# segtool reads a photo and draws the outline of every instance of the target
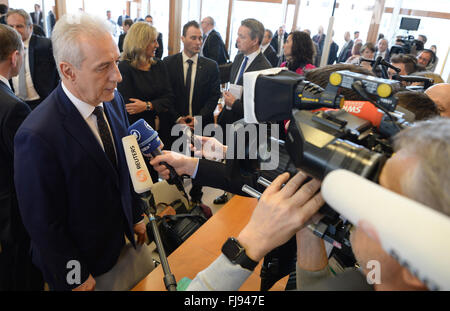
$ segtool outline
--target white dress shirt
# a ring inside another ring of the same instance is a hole
[[[11,87],[9,83],[8,78],[7,80],[4,76],[0,75],[0,81],[2,81],[4,83],[11,89]]]
[[[189,109],[189,115],[193,117],[192,106],[192,101],[194,89],[196,75],[198,60],[198,54],[196,54],[191,58],[190,58],[186,55],[184,51],[182,53],[183,64],[184,76],[184,86],[186,83],[187,73],[189,66],[187,60],[191,59],[193,62],[192,67],[191,84],[190,88]]]
[[[248,55],[243,55],[248,57],[248,60],[246,66],[244,70],[244,74],[247,69],[248,69],[251,64],[259,54],[260,54],[261,50],[259,47],[256,51]],[[241,72],[242,66],[244,62],[244,58],[239,69],[237,72],[237,75],[235,80],[235,84],[237,84],[238,81],[237,81],[239,77],[239,73]]]
[[[95,107],[91,105],[84,102],[76,97],[65,87],[64,82],[62,82],[62,87],[64,92],[68,97],[77,109],[90,128],[100,145],[104,151],[104,147],[100,136],[98,127],[97,122],[97,117],[93,114]],[[114,141],[112,132],[107,118],[105,114],[105,119],[109,129],[111,135],[114,148],[117,156],[116,147]],[[104,108],[103,103],[101,103],[98,105]]]
[[[29,43],[31,36],[24,42],[25,54],[24,59],[25,61],[23,65],[25,66],[25,77],[26,81],[27,93],[28,97],[26,98],[22,98],[23,100],[28,101],[32,101],[40,99],[40,97],[34,87],[30,70],[29,59]],[[16,96],[20,95],[19,94],[19,76],[17,76],[12,78],[14,88]]]

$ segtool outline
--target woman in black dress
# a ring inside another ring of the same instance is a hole
[[[170,117],[169,109],[174,109],[174,102],[175,98],[172,92],[169,81],[169,76],[165,65],[161,60],[154,58],[156,50],[159,46],[157,42],[158,32],[154,27],[145,22],[137,22],[130,27],[125,38],[123,48],[123,52],[118,66],[122,76],[122,82],[118,84],[118,90],[124,98],[130,124],[132,124],[142,118],[156,130],[158,131],[162,143],[170,141],[170,126],[175,122]],[[157,173],[148,165],[153,181],[157,182]]]
[[[123,52],[121,55],[121,60],[118,66],[122,76],[122,82],[118,84],[118,90],[123,96],[130,124],[132,124],[141,118],[145,120],[156,130],[157,130],[162,141],[168,141],[168,135],[170,135],[170,125],[174,123],[170,121],[168,111],[174,107],[174,102],[175,98],[172,92],[169,81],[169,76],[165,65],[161,60],[154,58],[156,50],[159,46],[157,42],[158,32],[154,27],[145,22],[139,22],[132,25],[128,31],[124,41]],[[159,122],[155,122],[158,118]]]

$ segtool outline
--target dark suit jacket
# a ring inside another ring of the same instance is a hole
[[[37,107],[23,123],[17,132],[14,143],[15,182],[20,209],[25,227],[30,235],[33,261],[42,271],[51,289],[62,290],[74,288],[78,284],[68,285],[65,277],[70,270],[67,266],[70,261],[77,260],[81,268],[81,284],[91,274],[95,277],[108,271],[115,265],[125,242],[124,233],[134,245],[133,225],[142,219],[142,211],[137,198],[132,189],[121,138],[128,135],[128,121],[123,100],[116,90],[114,101],[104,103],[104,108],[114,139],[117,157],[117,169],[114,168],[86,122],[59,85],[42,104]]]
[[[329,54],[328,56],[328,60],[327,64],[332,65],[330,64],[334,64],[337,60],[337,54],[339,47],[334,41],[333,41],[330,46]]]
[[[13,148],[14,135],[21,124],[31,111],[29,107],[18,98],[17,98],[9,87],[0,81],[0,152],[0,244],[15,244],[27,237],[19,212],[14,184],[13,165]]]
[[[39,15],[39,20],[36,20],[37,17],[35,12],[31,12],[30,14],[33,24],[35,24],[41,26],[42,28],[44,27],[43,14],[41,11]]]
[[[231,124],[238,120],[242,119],[244,117],[243,104],[241,99],[237,99],[234,103],[231,110],[229,110],[224,107],[219,115],[218,120],[218,124],[222,126],[223,129],[225,129],[226,124]],[[262,70],[267,69],[272,67],[270,63],[261,52],[253,61],[249,66],[245,72],[249,72]],[[239,73],[239,70],[244,59],[244,54],[240,53],[235,57],[231,70],[230,77],[230,83],[234,83]],[[243,77],[237,83],[237,85],[243,85]]]
[[[354,44],[353,40],[350,40],[348,44],[343,46],[341,51],[340,52],[338,57],[337,62],[341,63],[345,63],[347,59],[351,56],[352,49]]]
[[[199,56],[198,61],[194,85],[192,101],[192,112],[194,116],[201,115],[203,126],[214,122],[213,113],[217,105],[219,99],[221,95],[220,90],[219,70],[216,62],[207,58]],[[175,122],[179,117],[189,115],[189,100],[187,97],[184,79],[184,74],[182,53],[179,53],[165,58],[164,61],[168,70],[172,89],[175,96],[175,106],[171,113]]]
[[[219,65],[224,64],[229,60],[229,56],[226,48],[221,36],[218,32],[213,29],[208,36],[203,44],[203,56],[211,59],[217,62]]]
[[[123,17],[122,15],[118,17],[117,25],[118,24],[120,26],[122,26],[124,19],[123,21]],[[130,16],[126,15],[125,14],[125,19],[130,18]]]
[[[126,34],[127,33],[124,33],[120,34],[118,42],[119,51],[122,52],[123,52],[123,47],[124,41]]]
[[[274,67],[278,67],[279,58],[278,57],[273,47],[269,44],[269,45],[264,52],[264,55],[268,61],[269,61],[273,68]]]
[[[278,36],[279,38],[278,30],[273,37],[270,44],[274,49],[276,54],[278,53],[278,47],[279,49],[278,42]],[[283,45],[286,41],[288,36],[288,33],[284,32],[283,39]]]
[[[155,53],[155,57],[161,59],[162,59],[163,51],[163,44],[162,33],[159,33],[157,40],[159,46],[156,51]]]
[[[30,39],[28,55],[29,55],[29,63],[32,80],[36,91],[40,97],[41,102],[57,87],[59,80],[59,76],[53,55],[51,40],[47,38],[32,35]],[[36,107],[30,107],[33,109]]]

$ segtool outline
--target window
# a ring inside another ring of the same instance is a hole
[[[169,9],[170,1],[166,0],[162,1],[162,0],[156,1],[151,1],[150,6],[150,14],[153,18],[153,24],[160,33],[162,33],[163,39],[163,57],[168,56],[168,48],[169,26]]]

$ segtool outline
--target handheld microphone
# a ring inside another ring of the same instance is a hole
[[[150,190],[153,183],[150,175],[142,155],[137,141],[135,135],[128,135],[130,136],[123,137],[122,140],[123,145],[127,163],[129,169],[133,187],[136,193],[141,194]]]
[[[450,217],[436,211],[419,203],[390,191],[351,172],[344,170],[336,170],[329,173],[323,181],[321,191],[326,202],[334,209],[345,217],[352,223],[356,225],[362,220],[369,221],[376,230],[383,248],[403,266],[407,268],[431,290],[450,290],[450,270],[448,266],[450,255],[450,244],[442,242],[450,235]],[[350,184],[352,189],[352,195],[348,196],[348,188]]]
[[[141,119],[132,124],[128,129],[128,132],[136,137],[138,143],[141,151],[144,156],[153,158],[159,155],[163,155],[160,149],[161,143],[158,134],[145,120]],[[169,169],[170,173],[169,179],[167,181],[169,184],[174,185],[182,192],[185,193],[184,189],[183,184],[181,177],[177,174],[174,168],[165,162],[160,163],[164,165]]]
[[[345,101],[342,108],[349,113],[368,121],[375,127],[379,128],[385,114],[377,109],[372,103],[365,101]]]

